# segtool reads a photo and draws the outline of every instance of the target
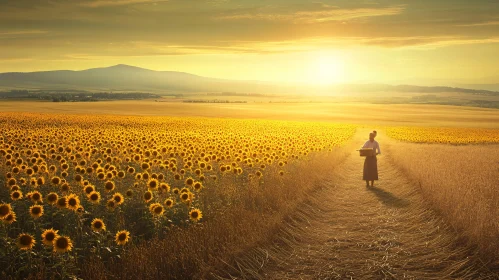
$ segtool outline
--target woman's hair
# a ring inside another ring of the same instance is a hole
[[[375,130],[372,131],[374,132],[372,133],[377,134],[377,131]]]

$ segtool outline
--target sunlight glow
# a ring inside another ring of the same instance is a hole
[[[309,71],[308,82],[312,84],[325,85],[343,82],[344,78],[344,64],[339,55],[332,54],[328,53],[319,53],[314,56]]]

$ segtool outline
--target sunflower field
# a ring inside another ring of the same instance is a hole
[[[386,127],[386,134],[390,137],[402,141],[420,143],[433,143],[454,144],[458,145],[473,144],[499,143],[499,129],[469,128],[450,128],[428,127]]]
[[[288,177],[294,162],[305,161],[311,154],[329,151],[347,142],[355,132],[355,126],[338,124],[257,120],[156,117],[134,117],[95,115],[69,115],[26,113],[0,113],[0,243],[0,264],[2,268],[0,279],[33,276],[34,271],[50,277],[63,278],[78,275],[78,262],[91,258],[97,258],[104,263],[120,258],[127,249],[148,240],[167,238],[172,231],[203,225],[232,205],[245,201],[244,207],[259,210],[263,206],[257,199],[247,202],[252,193],[268,191],[258,188],[266,178]],[[231,182],[229,189],[223,182]]]

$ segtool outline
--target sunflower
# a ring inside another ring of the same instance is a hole
[[[144,170],[148,170],[150,167],[150,165],[146,162],[145,162],[141,164],[141,168]]]
[[[63,253],[67,252],[72,250],[73,245],[72,242],[69,237],[63,236],[57,236],[53,241],[53,248],[54,252]]]
[[[160,189],[165,192],[170,192],[170,186],[166,183],[161,183],[160,185]]]
[[[100,202],[101,197],[100,193],[96,191],[92,191],[88,196],[88,200],[89,199],[91,203],[95,204],[99,204]]]
[[[164,207],[159,203],[154,203],[150,205],[149,210],[154,216],[160,216],[162,215],[164,211]]]
[[[36,219],[42,216],[44,212],[43,206],[39,205],[34,205],[29,208],[30,215],[31,215],[33,219]]]
[[[41,193],[37,191],[33,191],[35,192],[31,192],[30,199],[35,203],[42,203],[43,201]]]
[[[185,181],[185,184],[188,186],[192,186],[194,184],[194,180],[193,179],[189,177],[189,179],[188,177]]]
[[[280,170],[282,171],[279,171],[279,175],[282,176],[284,175],[284,171]]]
[[[76,182],[80,182],[84,179],[83,178],[80,174],[76,174],[78,175],[75,175],[74,179]]]
[[[202,217],[203,216],[201,210],[200,210],[196,208],[194,209],[193,209],[189,212],[189,216],[190,220],[194,222],[198,222]]]
[[[28,250],[32,249],[36,242],[33,236],[29,234],[21,233],[23,234],[20,234],[17,240],[17,246],[22,250]]]
[[[10,178],[7,183],[9,185],[7,186],[12,186],[17,184],[17,182],[15,178]]]
[[[18,200],[23,198],[23,195],[21,191],[20,190],[16,190],[16,191],[11,192],[11,199],[14,200]]]
[[[34,187],[34,188],[38,187],[36,178],[31,178],[30,181],[30,185]]]
[[[78,196],[74,194],[71,194],[67,196],[67,205],[66,207],[71,210],[76,211],[77,211],[80,206],[80,200]]]
[[[107,230],[105,224],[102,219],[95,218],[91,223],[91,227],[93,231],[98,232]]]
[[[12,213],[12,208],[10,204],[0,204],[0,219],[4,219],[6,217],[11,213]]]
[[[84,191],[87,195],[88,196],[93,192],[95,191],[95,187],[92,185],[88,185],[84,187]]]
[[[108,192],[110,192],[115,189],[115,185],[114,182],[110,181],[107,181],[105,184],[105,190]]]
[[[113,199],[109,199],[106,204],[106,208],[107,207],[109,211],[113,211],[116,207],[117,206],[115,201]]]
[[[166,207],[171,208],[172,208],[174,204],[174,200],[170,198],[166,199],[164,203],[165,203]]]
[[[149,189],[150,190],[157,190],[159,185],[158,181],[156,179],[152,179],[147,182],[147,186]]]
[[[53,241],[58,237],[58,230],[50,229],[44,230],[41,236],[42,238],[42,242],[47,246],[51,246],[53,245]]]
[[[133,194],[133,190],[130,189],[126,191],[125,195],[128,197],[132,197],[134,193]]]
[[[143,196],[143,197],[146,203],[147,202],[148,202],[152,200],[153,196],[152,192],[148,190],[148,191],[145,192]]]
[[[183,192],[185,193],[181,193],[180,198],[182,201],[182,202],[186,203],[190,201],[190,196],[188,192]]]
[[[128,242],[129,242],[130,237],[130,233],[128,231],[124,230],[123,230],[116,233],[115,240],[118,245],[124,245]]]
[[[171,191],[176,195],[178,195],[180,192],[181,191],[177,188],[175,188]]]
[[[39,177],[37,180],[37,185],[40,186],[45,184],[45,178],[43,177]]]
[[[12,212],[10,213],[6,216],[3,218],[3,222],[9,224],[11,224],[15,222],[16,220],[16,216],[15,212]]]
[[[67,197],[59,197],[57,200],[56,204],[58,208],[63,209],[63,208],[67,208],[68,205],[67,201]]]
[[[52,205],[56,204],[56,203],[58,200],[58,194],[54,192],[49,193],[46,197],[48,203]]]
[[[51,178],[51,183],[54,185],[59,185],[61,183],[61,179],[59,177],[55,176]]]
[[[69,184],[67,183],[63,183],[61,186],[61,190],[64,194],[65,193],[69,192],[71,188]]]
[[[194,190],[196,191],[200,191],[203,187],[203,186],[201,182],[195,182],[193,185]]]
[[[122,194],[118,192],[114,194],[112,199],[116,202],[116,205],[122,205],[120,204],[124,203],[124,198]]]

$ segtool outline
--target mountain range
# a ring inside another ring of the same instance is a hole
[[[0,73],[0,89],[9,90],[18,89],[37,90],[58,90],[115,91],[120,92],[145,91],[159,93],[183,93],[216,92],[259,93],[272,94],[300,94],[313,92],[318,94],[325,95],[342,93],[367,92],[409,92],[427,93],[450,92],[495,95],[499,95],[499,92],[491,90],[496,88],[492,87],[477,89],[472,89],[438,86],[391,85],[381,84],[339,84],[327,86],[284,85],[270,82],[244,81],[209,78],[182,72],[168,71],[156,71],[122,64],[109,67],[96,68],[79,71],[63,70],[35,72],[20,72]]]

